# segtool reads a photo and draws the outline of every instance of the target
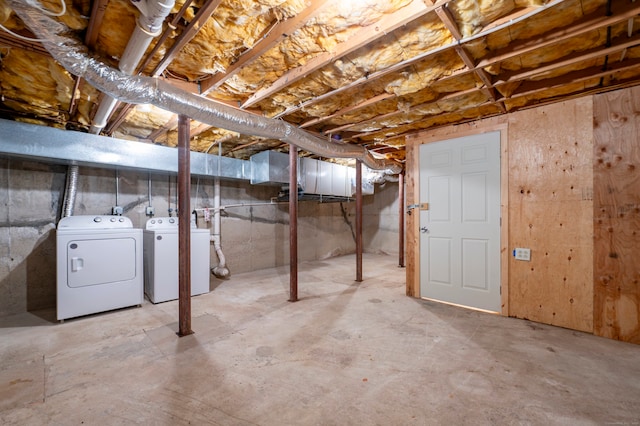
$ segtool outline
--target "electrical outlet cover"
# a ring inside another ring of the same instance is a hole
[[[529,261],[531,260],[531,250],[528,248],[516,248],[513,250],[513,254],[516,260]]]

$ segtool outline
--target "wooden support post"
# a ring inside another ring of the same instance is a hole
[[[358,159],[356,162],[356,265],[357,269],[356,274],[356,282],[363,282],[362,261],[363,244],[362,241],[362,162]]]
[[[297,171],[298,149],[296,146],[290,144],[289,149],[289,216],[290,224],[289,228],[290,244],[290,293],[289,302],[296,302],[298,299],[298,278],[297,274],[298,254],[297,221],[298,211],[298,194]]]
[[[194,333],[191,329],[191,303],[190,263],[191,258],[190,253],[190,183],[191,179],[190,168],[190,143],[189,126],[190,121],[188,117],[180,114],[178,125],[178,185],[179,248],[179,328],[178,335],[182,337]]]
[[[398,209],[399,223],[398,222],[399,230],[399,267],[405,267],[405,252],[404,254],[405,246],[404,241],[405,241],[404,212],[405,199],[404,182],[404,173],[400,173],[399,178],[398,185],[399,183],[398,197],[399,211]]]

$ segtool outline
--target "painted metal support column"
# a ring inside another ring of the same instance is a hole
[[[297,228],[298,206],[298,194],[297,171],[298,149],[295,145],[289,145],[289,218],[290,224],[289,228],[290,244],[290,293],[289,302],[295,302],[298,300],[298,244]]]
[[[363,273],[362,269],[363,253],[362,230],[362,162],[359,160],[356,161],[356,231],[355,229],[356,237],[356,282],[363,282]]]
[[[399,206],[398,214],[399,220],[399,233],[399,267],[405,267],[405,216],[404,208],[405,202],[404,173],[400,173],[398,182],[399,186],[398,202]]]
[[[190,164],[190,119],[184,115],[179,115],[178,130],[178,175],[177,184],[178,188],[179,246],[179,328],[178,335],[182,337],[194,333],[191,329],[191,278],[190,273],[191,269],[190,236],[190,185],[191,181]]]

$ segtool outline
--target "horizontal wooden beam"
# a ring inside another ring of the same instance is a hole
[[[491,65],[531,52],[539,48],[544,48],[568,39],[579,36],[594,30],[621,22],[640,14],[640,3],[634,1],[615,8],[613,16],[605,16],[604,7],[576,21],[569,26],[561,29],[554,29],[540,36],[525,40],[512,43],[503,49],[495,51],[488,57],[480,60],[473,69],[466,69],[454,72],[449,76],[439,80],[443,82]],[[372,81],[401,70],[421,61],[455,47],[459,44],[453,43],[438,47],[374,73],[368,75],[327,93],[315,97],[297,105],[289,108],[275,117],[279,118],[291,114],[301,109]],[[503,23],[498,27],[491,25],[478,34],[473,36],[473,40],[489,34],[499,28],[506,28],[514,20],[507,16]],[[527,14],[533,15],[538,11],[526,9]],[[521,10],[520,16],[525,16]]]
[[[301,128],[305,128],[331,119],[335,117],[340,116],[357,111],[384,100],[386,100],[397,96],[392,93],[385,93],[375,96],[360,103],[352,106],[346,107],[332,114],[310,120],[300,125]]]
[[[520,70],[502,74],[496,81],[493,86],[497,87],[515,81],[523,80],[560,68],[602,57],[616,53],[628,48],[633,47],[640,44],[640,34],[630,37],[624,36],[616,38],[609,47],[599,47],[580,52],[576,52],[545,65],[525,70]]]
[[[299,29],[310,19],[320,12],[329,0],[316,0],[309,3],[307,7],[297,15],[288,19],[281,21],[274,25],[262,39],[256,43],[253,47],[241,54],[239,58],[222,73],[217,74],[200,82],[201,86],[202,94],[207,94],[221,86],[226,80],[235,75],[248,65]]]
[[[312,58],[303,65],[286,72],[269,86],[259,90],[242,105],[243,109],[257,103],[280,91],[317,70],[369,44],[402,26],[425,15],[436,8],[433,6],[426,6],[422,0],[414,0],[406,6],[391,14],[385,16],[373,25],[364,27],[345,42],[338,44],[333,51],[322,53]],[[440,0],[436,4],[446,4],[449,0]]]
[[[419,109],[431,106],[445,100],[450,100],[465,97],[482,89],[472,88],[462,91],[440,94],[437,98],[421,104],[412,107],[407,111],[401,110],[397,110],[377,116],[373,118],[365,120],[355,123],[351,123],[332,128],[324,131],[325,134],[332,134],[349,129],[356,126],[360,126],[369,123],[373,123],[382,120],[392,118],[392,117],[413,112]]]
[[[200,8],[195,16],[187,26],[157,65],[155,67],[151,75],[154,76],[160,75],[180,52],[184,46],[190,42],[203,27],[206,22],[212,15],[215,10],[220,4],[222,0],[207,0],[203,7]]]
[[[618,73],[636,70],[640,69],[640,57],[610,64],[604,71],[601,65],[571,72],[563,75],[542,80],[528,81],[523,82],[508,98],[512,99],[533,94],[546,90],[559,88],[567,85],[610,76]]]
[[[518,98],[524,96],[528,96],[551,89],[565,86],[568,84],[591,80],[592,79],[610,76],[618,73],[640,69],[640,58],[633,58],[622,62],[616,63],[608,69],[603,71],[601,67],[592,67],[588,69],[575,71],[565,75],[537,81],[531,81],[523,82],[516,93],[507,98],[500,98],[495,101],[486,102],[482,104],[451,112],[424,116],[421,120],[438,117],[445,117],[472,109],[491,104],[495,104],[499,107],[505,100]],[[634,78],[617,82],[612,85],[595,88],[587,88],[573,93],[570,97],[584,96],[588,94],[608,91],[627,86],[633,82],[638,80]],[[387,132],[395,132],[401,128],[409,127],[411,125],[405,125],[395,128],[386,128],[371,132],[366,132],[355,135],[345,140],[352,140],[364,137],[368,137]],[[553,99],[541,100],[535,104],[537,106],[545,104],[557,102],[559,100],[555,98]],[[394,135],[393,137],[403,134],[403,131]],[[568,98],[563,95],[563,99]],[[521,109],[524,107],[520,107],[516,109]]]

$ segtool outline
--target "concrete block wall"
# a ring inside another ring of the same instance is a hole
[[[55,230],[61,214],[66,174],[66,166],[0,157],[0,316],[55,307],[56,283],[56,243]],[[168,208],[176,209],[176,176],[127,170],[99,169],[80,167],[74,215],[110,214],[116,203],[116,173],[118,177],[118,204],[124,208],[124,215],[132,220],[134,227],[143,228],[148,218],[144,211],[149,204],[155,208],[155,216],[169,216]],[[225,209],[222,218],[222,244],[232,279],[238,273],[285,265],[289,262],[288,240],[289,236],[288,208],[286,204],[244,206]],[[299,203],[299,261],[317,260],[354,252],[355,202],[323,203],[305,201]],[[397,184],[388,183],[376,190],[376,195],[364,197],[363,239],[365,252],[397,253]],[[267,203],[279,192],[279,187],[253,185],[244,181],[221,181],[221,205]],[[193,177],[191,191],[191,208],[213,207],[213,180]],[[210,254],[211,265],[218,263],[213,249]],[[199,218],[199,227],[212,227]],[[151,201],[148,197],[149,179],[151,183]],[[211,275],[212,282],[218,279]]]

